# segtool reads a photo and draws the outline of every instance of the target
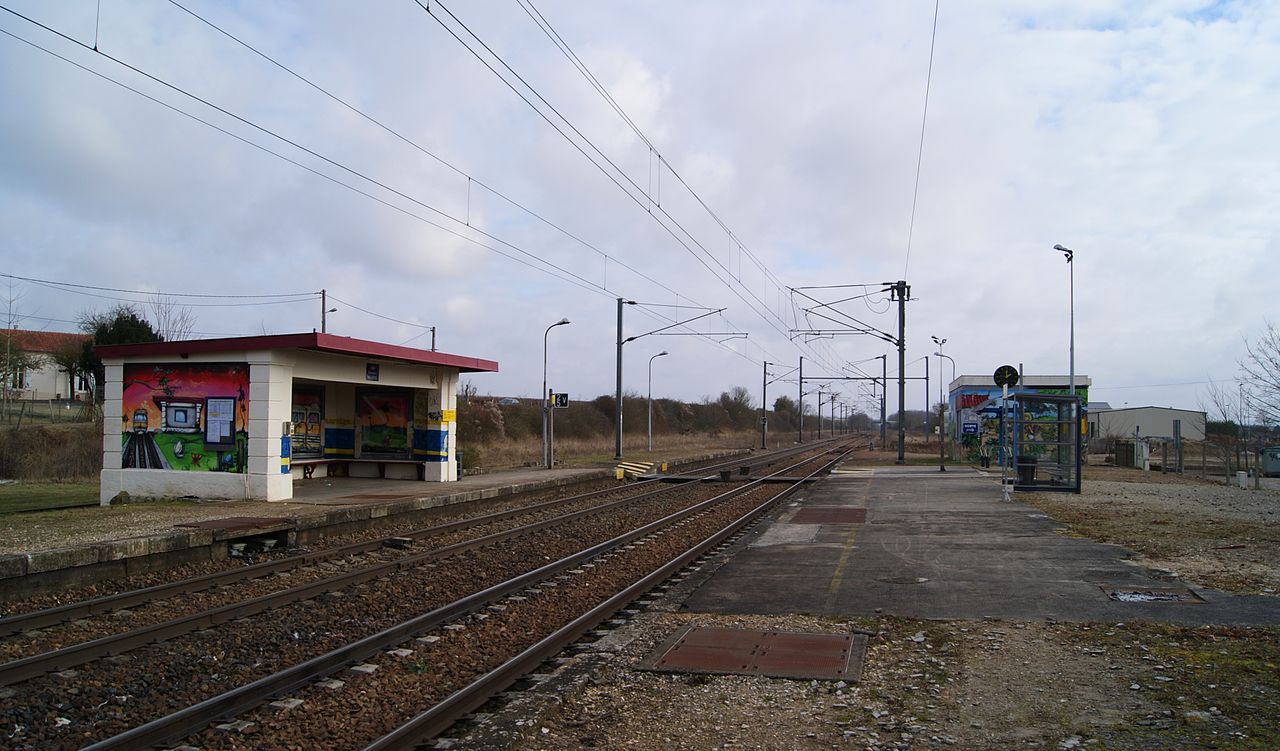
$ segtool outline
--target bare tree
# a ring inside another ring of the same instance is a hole
[[[148,304],[155,330],[165,341],[185,340],[190,338],[196,322],[195,315],[189,306],[181,305],[171,297],[157,294],[150,298]]]
[[[1206,389],[1206,400],[1202,399],[1200,405],[1202,411],[1219,416],[1229,434],[1215,441],[1206,434],[1206,444],[1214,443],[1219,447],[1229,481],[1233,469],[1232,454],[1236,468],[1245,468],[1247,460],[1247,450],[1243,443],[1245,414],[1241,390],[1226,387],[1210,382]]]
[[[1270,426],[1280,423],[1280,333],[1272,323],[1267,322],[1265,332],[1252,344],[1246,341],[1247,358],[1240,363],[1243,373],[1244,386],[1251,411],[1262,424]]]

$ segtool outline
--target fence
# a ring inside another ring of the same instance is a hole
[[[11,398],[0,403],[0,423],[17,428],[23,425],[87,422],[95,421],[99,409],[91,402],[61,399],[46,399],[36,400]]]

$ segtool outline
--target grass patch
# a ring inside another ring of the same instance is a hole
[[[1067,638],[1076,642],[1106,649],[1110,658],[1127,666],[1129,678],[1145,698],[1154,700],[1166,709],[1100,735],[1100,749],[1159,748],[1209,748],[1258,751],[1280,748],[1280,628],[1209,627],[1184,628],[1155,624],[1132,623],[1077,632]]]
[[[18,482],[0,485],[0,514],[67,508],[83,506],[96,506],[99,501],[99,482],[95,479],[91,480],[64,482]]]

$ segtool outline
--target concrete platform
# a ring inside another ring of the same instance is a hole
[[[802,491],[767,524],[742,543],[742,547],[686,600],[688,611],[727,614],[774,614],[803,613],[844,617],[884,614],[931,619],[980,619],[1094,621],[1144,620],[1184,625],[1223,624],[1280,625],[1280,598],[1233,595],[1195,587],[1130,563],[1132,553],[1120,547],[1061,535],[1063,527],[1035,508],[1016,502],[1002,502],[998,478],[968,468],[876,467],[870,471],[850,465]],[[1188,602],[1123,602],[1111,599],[1103,589],[1109,585],[1133,590],[1187,588],[1201,601]],[[864,523],[797,523],[806,517],[855,519],[865,513]]]
[[[122,535],[113,524],[99,524],[80,531],[74,544],[0,556],[0,601],[168,568],[176,565],[228,558],[230,543],[269,534],[276,538],[281,548],[313,543],[326,537],[372,527],[424,519],[439,507],[613,477],[612,469],[601,468],[544,470],[532,468],[470,476],[450,483],[356,478],[317,478],[295,481],[295,498],[286,503],[240,501],[192,503],[187,511],[168,506],[146,534]],[[125,509],[146,515],[147,503],[125,505]],[[102,506],[74,510],[83,516],[103,512]],[[246,525],[245,518],[261,520]]]

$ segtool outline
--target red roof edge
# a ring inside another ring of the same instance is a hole
[[[237,351],[259,351],[275,349],[303,349],[345,355],[397,360],[413,364],[441,366],[455,368],[462,372],[497,372],[499,367],[496,361],[315,332],[305,333],[189,340],[95,346],[95,351],[101,359],[147,356],[197,354]]]

